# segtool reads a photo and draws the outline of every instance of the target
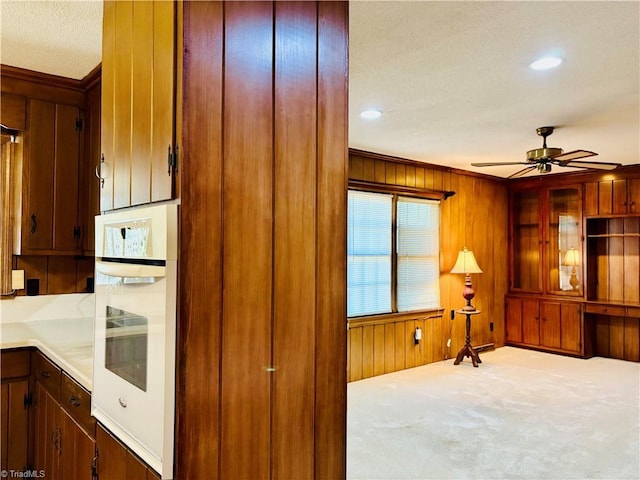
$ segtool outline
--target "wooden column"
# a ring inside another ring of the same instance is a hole
[[[346,306],[347,58],[348,6],[346,2],[184,2],[183,139],[180,258],[180,316],[178,338],[178,358],[176,478],[337,479],[346,476]]]

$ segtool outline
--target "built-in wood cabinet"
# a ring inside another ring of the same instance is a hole
[[[597,355],[640,362],[640,169],[635,166],[617,168],[614,172],[594,172],[546,177],[542,188],[540,178],[519,180],[510,183],[511,199],[510,207],[511,221],[510,253],[512,264],[511,288],[506,300],[507,312],[506,317],[507,343],[584,356]]]
[[[21,222],[16,222],[15,227],[21,229],[14,247],[15,254],[61,254],[72,255],[81,253],[81,229],[78,216],[79,184],[79,163],[82,121],[82,113],[77,106],[63,104],[35,99],[30,99],[28,103],[27,130],[25,134],[25,153],[23,166]]]
[[[28,418],[30,355],[28,350],[19,350],[3,351],[0,359],[1,367],[0,441],[0,470],[22,472],[28,468]]]
[[[34,469],[46,472],[48,478],[64,480],[84,480],[92,477],[95,460],[95,422],[90,415],[90,394],[39,352],[34,351],[32,357],[34,385],[33,401],[34,413],[34,441],[33,448]]]
[[[582,325],[582,303],[551,300],[540,300],[529,297],[508,297],[506,308],[506,339],[508,344],[536,347],[540,347],[547,350],[583,355],[588,353],[583,348]]]
[[[97,166],[100,178],[100,209],[103,211],[172,198],[175,186],[175,160],[177,155],[175,141],[175,80],[176,3],[163,1],[140,2],[130,1],[105,1],[103,13],[102,106],[102,159]]]
[[[567,254],[571,248],[576,254],[577,264],[582,256],[582,190],[580,186],[573,185],[559,187],[516,190],[511,192],[511,280],[510,284],[512,292],[526,292],[558,295],[581,296],[582,292],[580,279],[581,275],[580,265],[574,265],[567,261]]]
[[[147,480],[153,480],[160,479],[157,473],[148,467],[134,454],[116,438],[101,425],[97,425],[96,435],[97,459],[97,475],[100,480],[120,480],[124,479]]]

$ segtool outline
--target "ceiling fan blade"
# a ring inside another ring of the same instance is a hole
[[[559,162],[569,162],[573,160],[599,155],[597,153],[589,151],[583,150],[575,150],[569,152],[563,153],[559,155],[553,156],[550,158]]]
[[[562,162],[557,165],[564,167],[571,167],[593,169],[608,170],[612,170],[622,165],[618,163],[599,162],[579,161],[573,161],[569,162]]]
[[[486,162],[482,163],[471,163],[471,166],[480,167],[495,166],[516,165],[525,164],[525,165],[530,163],[528,162]]]
[[[522,169],[507,177],[508,179],[520,177],[529,172],[533,170],[532,169],[536,168],[536,164],[533,164]]]

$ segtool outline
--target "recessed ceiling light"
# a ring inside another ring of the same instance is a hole
[[[360,113],[361,118],[366,119],[377,119],[381,117],[383,113],[379,110],[375,109],[367,109],[369,110],[365,110]]]
[[[546,70],[554,68],[560,65],[564,61],[561,57],[553,56],[547,56],[536,60],[529,65],[531,69],[538,70]]]

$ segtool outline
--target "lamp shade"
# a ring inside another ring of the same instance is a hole
[[[580,260],[579,251],[572,247],[567,250],[562,265],[567,266],[577,266],[580,264]]]
[[[469,250],[465,247],[464,250],[459,252],[456,262],[450,273],[468,274],[475,273],[483,273],[479,266],[474,256],[473,252]]]

